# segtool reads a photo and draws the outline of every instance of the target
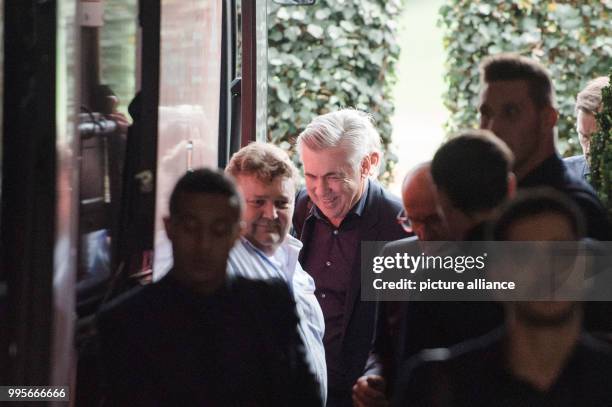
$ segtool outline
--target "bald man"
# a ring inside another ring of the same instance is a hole
[[[387,396],[391,389],[386,385],[393,383],[396,364],[415,352],[411,348],[406,346],[403,339],[405,333],[400,331],[400,323],[405,317],[405,303],[399,302],[378,303],[375,341],[366,366],[364,374],[358,379],[353,388],[353,402],[356,407],[383,407],[387,405]],[[383,254],[408,252],[420,241],[445,241],[450,239],[447,227],[440,208],[436,200],[435,187],[430,172],[430,162],[425,162],[416,166],[407,173],[402,184],[402,191],[403,209],[398,215],[398,221],[407,232],[416,235],[389,243],[383,248]]]

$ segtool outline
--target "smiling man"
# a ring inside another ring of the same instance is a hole
[[[298,194],[293,222],[296,234],[305,245],[299,257],[305,269],[314,279],[317,287],[316,296],[323,310],[326,328],[324,340],[329,381],[328,407],[352,406],[351,388],[364,369],[373,334],[375,311],[375,303],[360,301],[360,257],[362,241],[390,241],[405,237],[406,233],[396,221],[396,216],[402,207],[399,199],[390,195],[373,178],[380,161],[380,137],[367,114],[353,109],[345,109],[316,117],[298,137],[297,146],[304,168],[306,188]]]
[[[327,374],[323,341],[325,327],[321,308],[315,297],[315,286],[312,277],[305,272],[297,260],[303,243],[288,234],[293,214],[296,189],[297,170],[285,151],[271,144],[254,142],[243,148],[233,155],[225,171],[235,179],[245,202],[242,220],[245,225],[242,236],[230,253],[228,265],[228,274],[261,280],[279,278],[287,282],[294,296],[300,321],[299,331],[305,346],[307,358],[319,384],[321,396],[325,400],[327,389]]]

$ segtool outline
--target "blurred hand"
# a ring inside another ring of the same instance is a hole
[[[127,117],[122,113],[117,110],[118,104],[119,106],[119,101],[117,97],[113,95],[106,97],[109,99],[109,103],[111,107],[111,113],[106,115],[107,119],[115,121],[120,130],[120,134],[127,134],[127,129],[131,123]]]
[[[385,396],[386,382],[382,376],[374,375],[369,375],[367,376],[363,376],[358,379],[352,389],[352,398],[354,407],[388,407],[389,404]]]

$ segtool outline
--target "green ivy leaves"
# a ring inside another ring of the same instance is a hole
[[[461,128],[477,126],[478,64],[486,55],[510,51],[520,53],[540,61],[549,69],[557,92],[557,102],[560,113],[558,128],[560,151],[566,155],[578,153],[579,147],[575,131],[574,102],[576,94],[590,79],[608,73],[612,60],[612,2],[608,0],[450,0],[440,10],[439,24],[445,29],[444,45],[447,52],[446,61],[446,82],[449,88],[444,97],[445,106],[451,111],[447,129],[450,133]]]
[[[333,110],[346,107],[353,107],[373,113],[385,150],[391,141],[391,127],[390,118],[393,112],[391,92],[396,79],[395,68],[400,48],[396,39],[397,21],[402,9],[402,0],[318,0],[315,6],[307,7],[284,7],[269,3],[268,27],[269,94],[268,99],[268,139],[276,144],[291,148],[296,137],[315,116]],[[395,157],[386,152],[386,166],[381,173],[383,181],[388,180]]]
[[[592,135],[591,144],[591,169],[590,173],[591,177],[591,183],[598,194],[602,202],[607,209],[610,217],[612,217],[612,85],[608,86],[602,89],[602,101],[603,107],[602,111],[596,114],[598,126],[598,131]],[[610,82],[612,84],[612,70],[609,72]]]

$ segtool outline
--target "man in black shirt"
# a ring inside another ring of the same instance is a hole
[[[570,174],[555,149],[554,138],[558,114],[555,105],[555,95],[551,79],[544,67],[530,59],[511,54],[501,54],[486,58],[481,65],[481,95],[479,108],[481,128],[491,130],[510,147],[515,156],[514,172],[518,179],[519,188],[549,186],[562,192],[576,203],[585,216],[587,224],[587,236],[600,240],[612,240],[612,227],[604,209],[592,188],[581,179]]]
[[[174,266],[160,282],[132,290],[104,307],[98,317],[102,362],[108,387],[107,406],[320,406],[321,402],[315,380],[309,370],[297,329],[297,318],[291,296],[284,281],[266,282],[227,278],[226,271],[228,254],[241,232],[241,200],[233,183],[220,172],[204,169],[187,173],[179,180],[170,198],[170,216],[165,219],[166,232],[172,243]]]

